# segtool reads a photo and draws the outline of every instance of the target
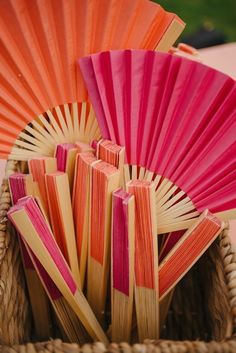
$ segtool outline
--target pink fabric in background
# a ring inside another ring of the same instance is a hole
[[[236,79],[236,43],[228,43],[230,44],[226,44],[204,49],[199,50],[199,58],[201,62],[220,71],[221,71],[226,74],[227,74],[233,78]]]

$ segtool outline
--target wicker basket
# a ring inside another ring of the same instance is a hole
[[[59,338],[43,343],[25,343],[32,340],[32,324],[31,313],[27,295],[17,239],[7,222],[6,213],[10,204],[10,198],[7,180],[8,176],[20,167],[16,162],[8,161],[6,175],[1,189],[0,204],[0,321],[0,352],[6,353],[23,352],[32,353],[38,352],[73,353],[79,352],[90,353],[114,352],[157,353],[218,352],[236,352],[236,340],[233,336],[236,332],[236,256],[227,234],[229,229],[224,230],[208,251],[185,277],[176,288],[166,322],[163,328],[160,342],[147,341],[142,344],[136,344],[132,346],[126,343],[111,344],[106,348],[102,343],[88,344],[80,348],[77,344],[63,343]]]

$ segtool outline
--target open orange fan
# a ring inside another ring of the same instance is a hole
[[[103,50],[125,48],[147,48],[151,49],[168,50],[184,28],[183,22],[175,15],[164,11],[161,6],[147,0],[105,0],[101,1],[93,0],[2,0],[0,10],[0,87],[1,91],[0,114],[1,133],[0,138],[0,157],[24,160],[34,155],[52,155],[56,143],[82,141],[87,142],[94,138],[99,138],[100,134],[96,121],[88,103],[80,103],[87,100],[87,92],[84,85],[80,70],[76,64],[76,60],[85,55]]]

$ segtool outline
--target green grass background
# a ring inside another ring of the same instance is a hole
[[[203,23],[207,21],[211,23],[215,28],[222,31],[226,34],[228,42],[236,41],[236,0],[153,0],[170,12],[174,12],[186,22],[186,27],[182,36],[190,34],[197,30]]]

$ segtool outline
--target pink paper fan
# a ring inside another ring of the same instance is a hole
[[[80,65],[103,137],[110,139],[126,148],[127,165],[129,166],[130,178],[146,178],[156,181],[157,212],[159,221],[158,232],[166,232],[186,228],[199,213],[207,208],[216,213],[221,212],[221,217],[225,219],[235,217],[236,198],[236,84],[234,80],[215,70],[193,61],[163,53],[141,50],[108,51],[80,59]]]

